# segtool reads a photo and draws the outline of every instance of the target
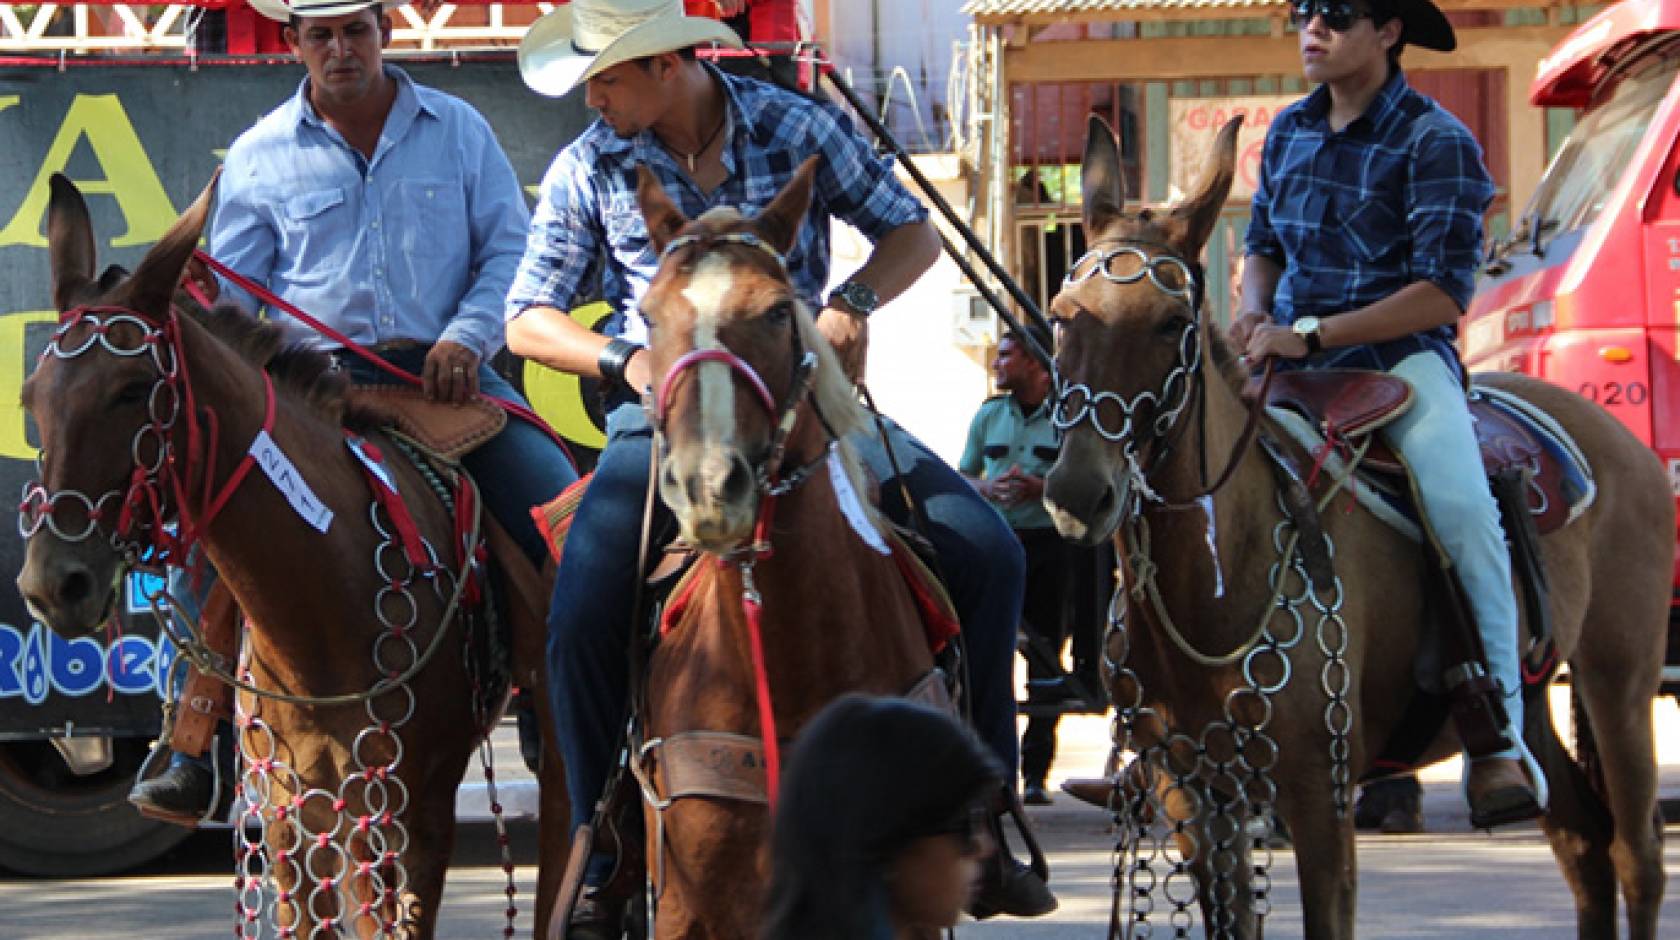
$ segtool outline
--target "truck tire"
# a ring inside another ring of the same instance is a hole
[[[0,867],[20,874],[47,877],[84,877],[105,875],[129,869],[156,858],[191,835],[192,830],[142,817],[125,799],[147,749],[147,743],[134,737],[114,740],[114,762],[109,769],[83,777],[74,776],[49,741],[0,741]]]

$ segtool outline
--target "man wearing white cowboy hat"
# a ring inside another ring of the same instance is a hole
[[[487,364],[504,344],[502,304],[522,250],[528,211],[513,170],[483,116],[460,99],[420,86],[381,58],[392,27],[385,11],[403,0],[253,0],[257,11],[286,24],[285,40],[308,70],[296,93],[235,140],[226,156],[209,237],[210,253],[236,271],[422,379],[427,396],[457,403],[481,391],[520,402],[519,394]],[[486,507],[539,566],[547,549],[529,514],[530,507],[546,502],[577,478],[568,457],[543,431],[517,419],[463,461],[481,482]],[[211,774],[205,765],[177,759],[162,776],[138,783],[130,799],[173,816],[200,814],[213,799]],[[341,357],[355,383],[393,382],[356,356]],[[331,345],[276,309],[270,311],[300,341]],[[220,291],[255,311],[261,304],[234,285],[222,284]]]
[[[1447,52],[1457,45],[1452,26],[1431,0],[1292,0],[1304,74],[1321,87],[1278,115],[1268,130],[1246,243],[1241,315],[1232,324],[1231,338],[1252,364],[1276,357],[1285,368],[1361,368],[1391,372],[1408,380],[1417,396],[1411,409],[1383,432],[1412,469],[1425,516],[1463,587],[1487,661],[1452,665],[1448,690],[1500,724],[1487,730],[1504,740],[1490,752],[1468,754],[1466,788],[1473,825],[1486,827],[1538,816],[1544,803],[1534,784],[1543,778],[1521,739],[1523,704],[1518,652],[1518,623],[1508,555],[1496,505],[1487,485],[1464,392],[1464,373],[1455,351],[1456,322],[1471,294],[1480,257],[1482,217],[1495,192],[1478,144],[1468,129],[1444,108],[1410,88],[1398,62],[1407,43]]]
[[[647,166],[689,218],[721,205],[760,211],[808,156],[820,155],[812,209],[787,260],[794,285],[853,374],[861,370],[868,315],[911,285],[938,258],[939,240],[925,210],[834,108],[754,80],[724,74],[695,56],[694,46],[739,46],[738,37],[716,21],[684,15],[680,0],[577,0],[536,22],[519,46],[522,75],[533,90],[555,97],[580,86],[600,119],[557,156],[544,181],[527,248],[507,304],[509,345],[513,352],[564,372],[601,378],[608,394],[607,444],[570,531],[550,614],[549,665],[576,826],[588,821],[616,755],[627,701],[627,652],[640,521],[652,438],[635,391],[649,385],[645,325],[634,311],[658,264],[635,195],[636,166]],[[1023,572],[1022,552],[1002,519],[953,471],[918,442],[894,429],[905,480],[927,513],[965,634],[977,731],[1012,772],[1018,763],[1011,667]],[[1011,858],[980,902],[985,913],[1045,914],[1056,904],[1045,885]],[[847,220],[875,244],[865,264],[825,300],[831,215]],[[600,295],[616,309],[604,337],[579,326],[564,311]],[[586,890],[573,927],[616,928],[616,907],[595,890]],[[896,475],[879,441],[855,442],[889,495]],[[595,862],[585,883],[600,886],[610,864]],[[904,522],[908,510],[889,498],[885,510]]]

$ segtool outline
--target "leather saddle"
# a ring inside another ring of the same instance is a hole
[[[493,402],[476,396],[459,405],[429,400],[420,389],[408,386],[358,385],[349,390],[348,401],[352,407],[376,415],[379,421],[418,441],[430,449],[457,460],[496,436],[506,424],[508,415]]]
[[[1591,472],[1562,430],[1516,396],[1491,387],[1472,385],[1469,403],[1484,468],[1490,479],[1515,471],[1527,475],[1526,504],[1540,534],[1559,529],[1583,509],[1592,494]],[[1409,383],[1398,377],[1370,370],[1292,370],[1273,375],[1267,396],[1267,406],[1291,410],[1306,419],[1328,442],[1359,447],[1372,432],[1400,417],[1410,408],[1414,395]],[[1405,467],[1381,435],[1372,437],[1361,463],[1361,479],[1383,492],[1404,492]]]

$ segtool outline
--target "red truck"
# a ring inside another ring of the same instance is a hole
[[[1676,497],[1680,495],[1680,139],[1680,0],[1627,0],[1601,12],[1572,33],[1540,63],[1528,97],[1535,106],[1577,109],[1577,123],[1550,163],[1536,191],[1507,236],[1494,241],[1462,329],[1461,349],[1470,369],[1518,371],[1569,387],[1606,408],[1666,462]],[[1663,690],[1680,698],[1680,612],[1671,617]],[[1676,562],[1676,610],[1680,610],[1680,561]]]

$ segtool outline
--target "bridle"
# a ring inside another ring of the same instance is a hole
[[[776,804],[780,771],[780,751],[762,634],[762,596],[752,575],[757,562],[773,555],[770,537],[777,499],[793,491],[829,460],[838,442],[832,426],[812,399],[812,409],[827,434],[828,442],[816,458],[787,472],[782,467],[787,441],[798,420],[799,405],[809,398],[818,362],[817,353],[804,347],[798,324],[791,316],[788,323],[792,352],[792,377],[786,394],[778,403],[757,370],[735,353],[723,348],[697,349],[685,354],[671,365],[655,390],[651,420],[655,435],[654,460],[666,449],[665,423],[678,381],[688,372],[707,362],[726,364],[734,378],[746,385],[773,425],[771,447],[752,468],[759,497],[751,539],[717,558],[720,564],[734,566],[741,576],[741,600],[753,667],[755,695],[766,768],[767,797],[772,810]],[[742,245],[760,252],[772,260],[784,281],[790,280],[782,254],[750,230],[725,233],[694,233],[674,239],[662,252],[661,265],[682,249],[695,249],[697,258],[719,245]],[[646,522],[644,518],[644,553],[646,548]]]
[[[1098,276],[1113,284],[1130,285],[1144,280],[1184,308],[1187,315],[1178,336],[1176,360],[1156,388],[1147,388],[1129,397],[1057,377],[1057,396],[1051,423],[1063,434],[1088,421],[1100,438],[1119,445],[1133,489],[1143,499],[1165,508],[1182,508],[1217,491],[1229,480],[1253,437],[1265,397],[1264,388],[1244,430],[1223,471],[1211,485],[1206,485],[1205,447],[1201,447],[1203,490],[1187,498],[1168,501],[1148,481],[1162,464],[1187,426],[1179,422],[1195,397],[1201,416],[1198,433],[1205,446],[1205,377],[1201,331],[1205,278],[1200,265],[1159,242],[1133,238],[1100,239],[1070,267],[1061,287],[1065,292]],[[1140,451],[1156,443],[1146,462],[1139,458]],[[1270,384],[1271,366],[1267,364],[1264,382]],[[1117,269],[1116,259],[1126,262]]]
[[[658,384],[651,417],[660,451],[664,450],[666,420],[680,378],[703,363],[719,363],[727,366],[733,377],[745,386],[773,424],[771,447],[753,466],[755,485],[762,496],[776,497],[791,491],[803,482],[825,458],[821,457],[784,473],[781,466],[788,438],[797,422],[799,405],[806,399],[812,386],[818,361],[816,353],[805,348],[796,323],[789,323],[793,368],[787,392],[779,403],[758,371],[733,351],[721,348],[695,349],[676,359]],[[788,273],[783,255],[757,235],[747,231],[718,234],[689,234],[673,240],[661,254],[662,263],[680,250],[694,248],[699,258],[716,245],[743,245],[769,256],[785,279]],[[819,420],[829,427],[818,410]],[[834,436],[829,428],[831,443]]]
[[[96,496],[71,488],[48,491],[43,484],[45,453],[37,456],[37,478],[24,485],[19,507],[19,533],[26,540],[45,528],[64,543],[83,543],[104,529],[114,550],[131,566],[143,560],[148,566],[183,563],[187,553],[253,467],[256,459],[248,452],[218,491],[214,487],[219,422],[215,411],[205,408],[201,421],[185,358],[181,353],[179,312],[174,308],[162,319],[120,305],[84,305],[67,310],[38,361],[76,359],[97,349],[121,358],[149,355],[158,375],[147,396],[147,421],[136,429],[130,445],[132,467],[126,487],[110,489]],[[276,406],[272,381],[264,370],[265,413],[260,435],[273,432]],[[116,327],[137,328],[140,338],[131,346],[112,339]],[[86,514],[79,526],[60,521],[59,512],[69,506]],[[174,453],[177,424],[184,425],[187,437],[184,456]],[[197,471],[203,491],[195,502],[188,482]],[[70,333],[79,326],[89,327],[81,341],[67,346]],[[174,532],[168,525],[173,508]]]

